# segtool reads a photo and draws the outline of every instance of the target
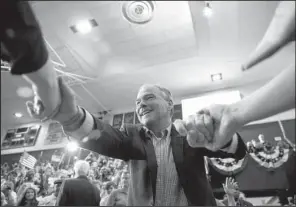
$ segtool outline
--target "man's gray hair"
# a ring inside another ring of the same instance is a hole
[[[158,88],[163,94],[164,97],[166,101],[172,101],[173,104],[173,96],[171,92],[166,88],[156,84],[145,84],[141,86],[140,89],[148,86],[152,87],[150,86]]]
[[[87,161],[83,160],[79,160],[75,163],[74,167],[74,171],[76,175],[76,176],[80,176],[82,175],[87,176],[89,172],[90,168],[90,164]]]

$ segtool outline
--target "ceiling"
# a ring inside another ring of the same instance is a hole
[[[32,3],[32,7],[39,21],[52,58],[56,62],[61,63],[59,70],[79,75],[81,79],[86,81],[82,84],[69,79],[69,84],[76,91],[78,103],[92,112],[107,110],[117,111],[121,109],[133,107],[134,102],[139,86],[145,83],[157,83],[169,88],[175,96],[179,98],[207,91],[223,88],[249,84],[255,81],[265,81],[273,77],[290,62],[295,61],[295,45],[291,44],[274,57],[251,70],[246,72],[240,71],[240,66],[263,36],[278,3],[277,1],[215,1],[210,3],[214,12],[212,18],[207,18],[201,13],[205,2],[193,1],[157,1],[153,19],[149,23],[142,25],[131,24],[123,18],[121,10],[122,1],[41,1]],[[8,73],[1,73],[1,127],[31,122],[31,118],[27,115],[24,102],[29,99],[19,97],[16,92],[19,87],[29,86],[21,77],[12,76]],[[95,19],[99,25],[88,34],[73,33],[69,27],[84,19]],[[218,83],[211,81],[210,74],[223,73],[223,80]],[[17,119],[13,116],[13,112],[21,112],[25,114],[23,118]]]

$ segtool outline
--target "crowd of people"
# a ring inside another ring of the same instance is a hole
[[[64,180],[76,177],[80,175],[80,171],[83,171],[83,165],[76,167],[78,172],[75,173],[75,164],[74,165],[58,167],[49,161],[37,163],[34,169],[29,169],[16,162],[10,166],[6,163],[1,164],[1,206],[52,206],[56,205],[57,199],[60,192],[60,188]],[[122,199],[117,199],[117,195],[122,192],[127,192],[129,173],[127,164],[124,161],[103,156],[96,157],[96,154],[90,153],[85,159],[85,163],[89,164],[89,169],[85,174],[90,182],[99,189],[100,199],[100,205],[105,206],[111,206],[116,205],[116,202],[120,202],[124,205],[126,205],[126,198],[124,198],[120,195]]]
[[[52,163],[48,162],[41,162],[37,163],[34,169],[29,169],[16,162],[10,166],[5,163],[1,165],[1,206],[58,206],[69,205],[69,198],[63,198],[66,190],[64,181],[83,176],[87,177],[86,181],[97,188],[97,200],[89,197],[89,194],[81,195],[77,197],[81,202],[90,201],[90,205],[95,206],[97,201],[97,206],[127,206],[127,199],[129,184],[129,171],[127,163],[121,160],[103,156],[99,156],[91,153],[83,160],[76,160],[73,166],[64,166],[59,169]],[[254,206],[246,198],[245,194],[240,191],[238,183],[232,177],[227,177],[223,187],[225,194],[222,200],[216,199],[217,206]],[[285,206],[295,206],[295,198],[290,198],[279,195],[276,203]],[[82,187],[78,183],[77,188]],[[275,202],[271,202],[273,205]]]

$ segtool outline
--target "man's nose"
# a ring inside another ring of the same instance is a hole
[[[139,104],[139,108],[147,107],[147,105],[145,101],[143,100],[141,100]]]

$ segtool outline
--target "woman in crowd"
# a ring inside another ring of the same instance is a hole
[[[38,202],[36,198],[37,196],[37,190],[35,186],[31,185],[27,185],[25,189],[21,192],[18,198],[18,202],[17,206],[38,206]]]

